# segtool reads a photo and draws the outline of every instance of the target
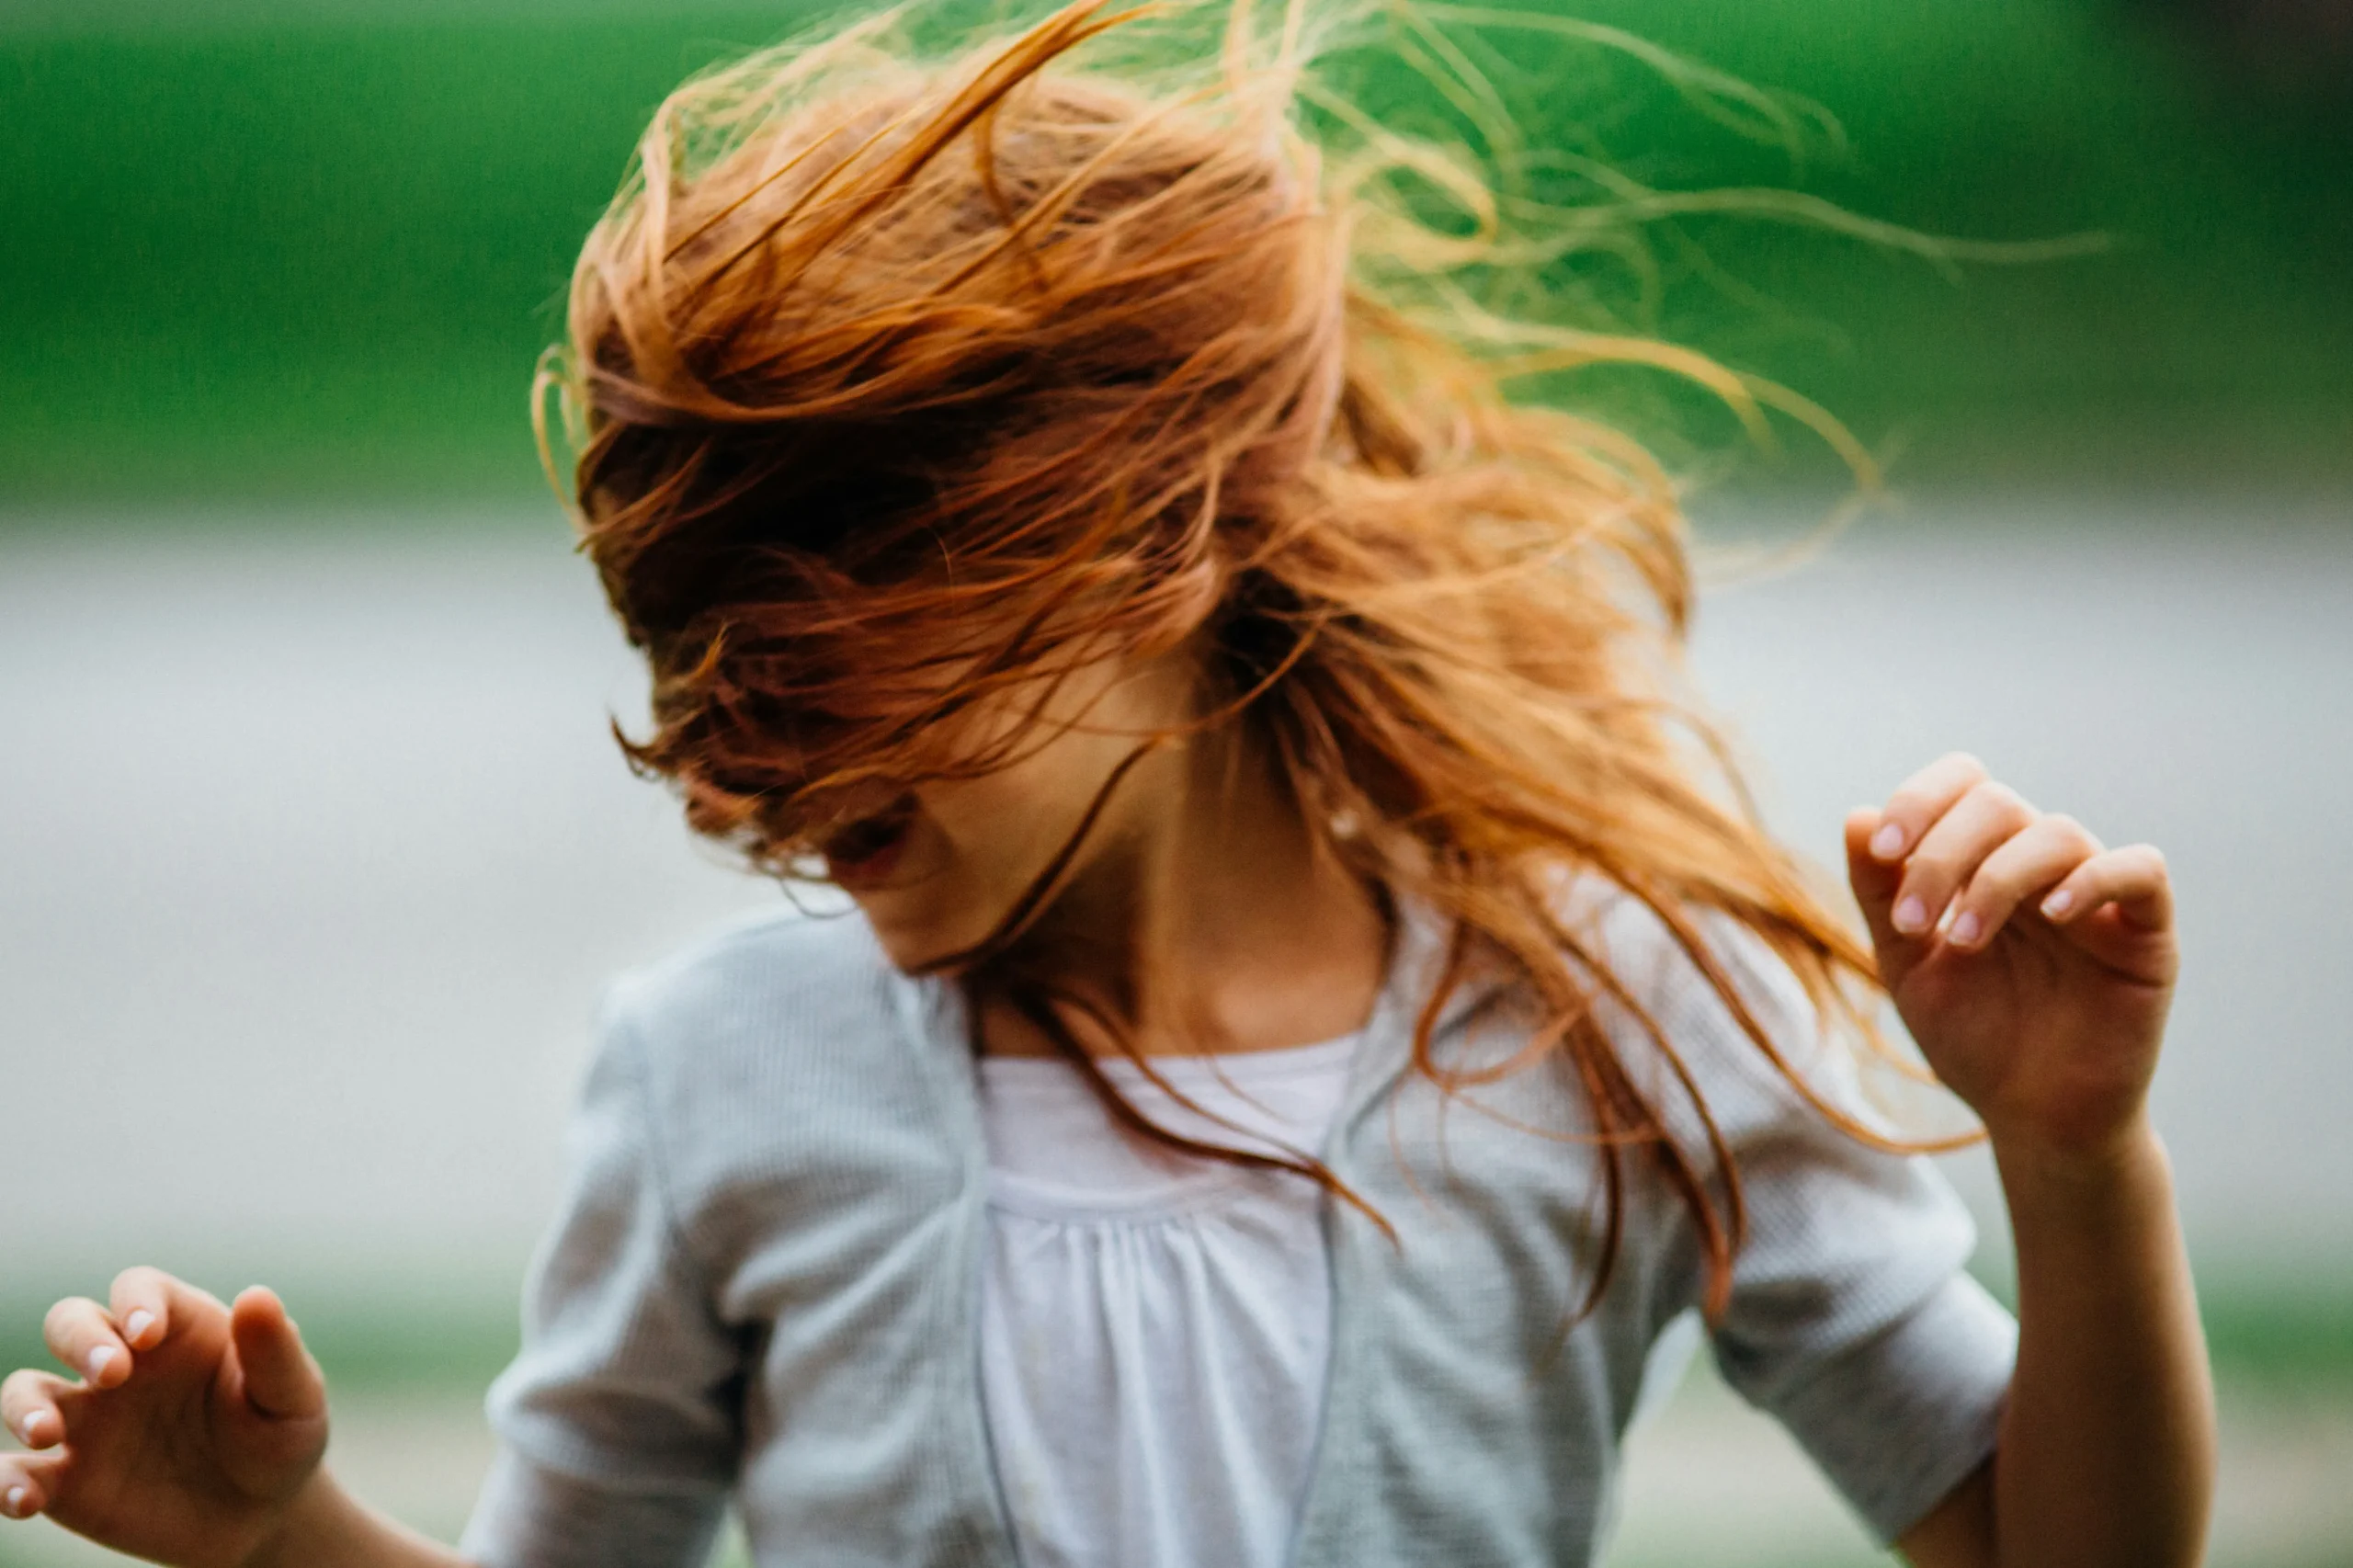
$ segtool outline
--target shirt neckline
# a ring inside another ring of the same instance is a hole
[[[913,1042],[933,1067],[937,1092],[944,1094],[962,1157],[960,1315],[949,1329],[963,1341],[970,1382],[953,1449],[990,1528],[989,1556],[1001,1568],[1017,1564],[1010,1504],[985,1423],[980,1379],[979,1307],[990,1176],[978,1098],[978,1059],[972,1050],[970,1012],[954,980],[936,974],[911,977],[893,970],[892,994]],[[1347,1176],[1338,1156],[1354,1127],[1410,1066],[1415,1023],[1445,965],[1451,923],[1422,901],[1401,893],[1392,898],[1395,920],[1387,971],[1349,1071],[1347,1089],[1316,1154],[1344,1181]],[[1370,1297],[1366,1247],[1384,1244],[1339,1222],[1335,1206],[1325,1206],[1324,1230],[1332,1254],[1330,1358],[1325,1393],[1288,1560],[1345,1492],[1328,1474],[1335,1440],[1357,1418],[1360,1347],[1379,1304]],[[1441,1033],[1474,1004],[1470,987],[1459,988],[1433,1025]]]
[[[1144,1059],[1150,1072],[1177,1083],[1265,1083],[1329,1071],[1335,1064],[1351,1060],[1370,1031],[1369,1025],[1337,1037],[1301,1045],[1257,1051],[1153,1055]],[[1054,1056],[982,1056],[975,1059],[982,1076],[1015,1085],[1026,1079],[1051,1077],[1057,1081],[1078,1069],[1064,1058]],[[1118,1082],[1149,1083],[1146,1068],[1129,1057],[1113,1055],[1096,1058],[1097,1066]]]
[[[1262,1097],[1318,1078],[1326,1101],[1311,1127],[1234,1131],[1214,1126],[1184,1130],[1208,1141],[1257,1153],[1312,1152],[1323,1144],[1324,1129],[1345,1106],[1363,1029],[1331,1040],[1266,1051],[1153,1059],[1150,1070],[1177,1094],[1214,1113],[1232,1114],[1238,1101],[1279,1123],[1287,1119]],[[1037,1171],[990,1165],[988,1205],[994,1211],[1070,1224],[1156,1224],[1218,1208],[1276,1182],[1302,1182],[1299,1176],[1246,1167],[1205,1156],[1108,1190]],[[979,1074],[983,1097],[1033,1107],[1049,1123],[1075,1115],[1086,1118],[1086,1137],[1122,1138],[1075,1065],[1061,1058],[981,1058]],[[1123,1057],[1099,1062],[1107,1077],[1149,1117],[1177,1109],[1142,1066]]]

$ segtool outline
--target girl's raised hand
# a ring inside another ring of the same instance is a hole
[[[233,1568],[255,1559],[276,1535],[297,1496],[319,1469],[327,1434],[324,1381],[276,1295],[256,1287],[230,1305],[153,1268],[131,1268],[115,1279],[108,1305],[80,1298],[57,1302],[43,1325],[50,1350],[81,1380],[20,1369],[0,1385],[0,1419],[32,1452],[0,1455],[0,1513],[17,1519],[43,1512],[57,1523],[119,1551],[187,1568]]]
[[[2072,818],[2038,812],[1967,755],[1943,756],[1905,781],[1881,809],[1859,808],[1846,819],[1849,878],[1874,939],[1881,978],[1930,1066],[1984,1120],[1997,1148],[2066,1157],[2102,1155],[2139,1126],[2177,968],[2171,891],[2164,858],[2145,844],[2109,850]]]

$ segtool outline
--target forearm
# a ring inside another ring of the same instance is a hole
[[[275,1538],[245,1563],[244,1568],[475,1568],[452,1551],[373,1511],[345,1492],[324,1467],[315,1471]]]
[[[2144,1119],[2098,1155],[2058,1156],[1995,1142],[2018,1257],[2020,1342],[1994,1478],[1995,1526],[2001,1568],[2188,1565],[2201,1555],[2215,1462],[2212,1391],[2165,1151]]]

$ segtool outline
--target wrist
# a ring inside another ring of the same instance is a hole
[[[348,1530],[351,1505],[324,1463],[314,1469],[278,1518],[276,1525],[241,1562],[239,1568],[312,1568],[336,1561],[335,1544]]]
[[[2161,1140],[2144,1110],[2097,1139],[2054,1141],[1989,1128],[1989,1140],[2014,1221],[2024,1224],[2046,1218],[2096,1221],[2115,1217],[2121,1210],[2137,1209],[2154,1195],[2170,1205],[2171,1166]]]
[[[474,1568],[452,1551],[370,1510],[342,1489],[324,1465],[315,1469],[286,1507],[270,1534],[239,1564],[239,1568]]]

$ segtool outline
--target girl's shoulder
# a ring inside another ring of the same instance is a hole
[[[648,1051],[765,1026],[784,1026],[822,1015],[835,1022],[862,1021],[888,1028],[894,1014],[892,971],[866,922],[853,908],[843,912],[789,904],[740,915],[664,956],[622,972],[608,984],[605,1006],[608,1022],[635,1030]]]
[[[1695,954],[1657,910],[1614,883],[1586,876],[1565,886],[1561,905],[1564,926],[1581,943],[1594,971],[1588,985],[1595,1008],[1620,1058],[1665,1108],[1685,1101],[1677,1081],[1686,1073],[1722,1131],[1734,1137],[1821,1119],[1814,1097],[1870,1119],[1860,1082],[1870,1048],[1851,1020],[1820,1007],[1792,967],[1763,936],[1732,915],[1711,909],[1686,910],[1683,921],[1699,950]],[[1791,1081],[1802,1075],[1811,1095]]]
[[[942,1030],[935,984],[908,978],[892,967],[861,916],[788,907],[736,919],[659,960],[622,973],[608,987],[597,1028],[598,1061],[615,1074],[635,1082],[654,1140],[719,1154],[732,1128],[771,1149],[779,1124],[849,1129],[934,1093],[929,1085]]]

